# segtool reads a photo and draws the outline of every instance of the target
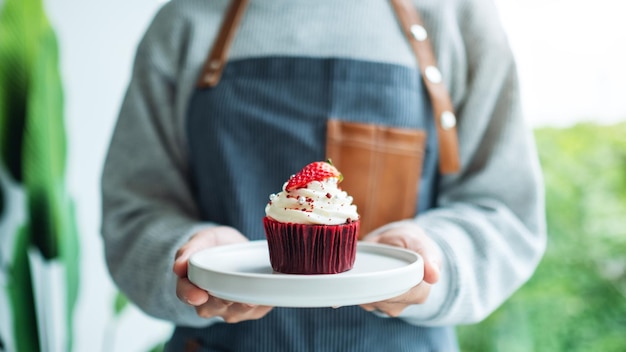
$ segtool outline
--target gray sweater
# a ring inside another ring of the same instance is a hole
[[[493,311],[531,276],[545,248],[543,185],[531,131],[525,126],[521,110],[516,67],[492,0],[414,0],[426,23],[445,82],[450,91],[459,121],[458,128],[462,169],[458,174],[444,176],[439,185],[438,207],[406,221],[416,221],[439,246],[443,257],[442,280],[434,286],[426,304],[409,307],[400,317],[411,324],[427,326],[446,326],[480,321]],[[134,303],[150,315],[187,326],[205,326],[216,321],[199,318],[194,309],[177,300],[172,265],[175,252],[198,229],[216,224],[199,222],[199,211],[189,184],[190,173],[185,125],[187,107],[203,62],[215,36],[228,0],[174,0],[164,6],[147,31],[138,49],[132,78],[119,115],[102,176],[103,208],[102,231],[109,270],[116,283]],[[313,2],[288,0],[252,0],[231,49],[230,59],[273,56],[339,57],[417,67],[417,63],[400,29],[389,2],[385,0],[318,0]]]

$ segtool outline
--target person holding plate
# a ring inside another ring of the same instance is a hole
[[[320,0],[313,2],[295,0],[172,0],[160,9],[138,46],[132,76],[107,155],[102,178],[103,214],[102,230],[109,272],[120,289],[147,314],[174,323],[177,329],[166,347],[167,351],[458,351],[454,326],[482,321],[530,278],[542,256],[546,243],[542,179],[533,139],[522,117],[515,62],[492,0],[443,1],[421,0]],[[222,300],[193,284],[188,277],[189,257],[203,249],[265,239],[262,220],[268,197],[285,178],[308,163],[329,157],[345,175],[346,186],[360,210],[362,240],[405,248],[419,253],[424,260],[423,281],[404,294],[381,301],[343,307],[303,308],[276,307]]]

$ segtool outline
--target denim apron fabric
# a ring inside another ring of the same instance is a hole
[[[311,161],[325,159],[326,122],[331,119],[426,130],[428,137],[420,185],[419,212],[435,206],[438,158],[436,133],[430,105],[418,70],[399,65],[334,58],[264,57],[229,61],[217,87],[196,90],[189,105],[187,128],[194,191],[204,220],[235,227],[251,240],[265,240],[262,220],[269,195],[280,191],[283,184],[292,173]],[[262,319],[233,324],[217,323],[205,328],[177,327],[167,347],[168,351],[423,351],[458,351],[456,338],[452,328],[433,328],[410,325],[400,319],[379,317],[354,306],[337,308],[275,308]]]

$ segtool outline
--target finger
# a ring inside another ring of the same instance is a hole
[[[438,282],[440,277],[441,265],[437,260],[428,254],[422,256],[424,260],[424,275],[423,280],[430,284],[434,284]]]
[[[425,302],[430,292],[431,285],[424,282],[422,282],[403,294],[383,301],[360,305],[363,309],[369,312],[375,311],[379,311],[396,318],[405,309],[409,306],[415,304],[421,304]]]
[[[399,317],[400,315],[409,305],[405,304],[384,304],[379,307],[378,310],[387,315],[391,317]]]
[[[176,253],[173,268],[173,270],[178,277],[187,277],[188,261],[191,255],[203,249],[211,247],[216,245],[216,228],[209,228],[196,233],[190,237],[189,241],[179,248]]]
[[[391,245],[411,250],[420,254],[424,261],[424,275],[423,280],[431,284],[435,283],[439,280],[441,265],[441,258],[434,241],[424,234],[420,229],[416,229],[416,232],[409,235],[403,232],[399,232],[400,229],[392,229],[380,235],[377,239],[378,243]]]
[[[209,318],[219,316],[223,318],[226,323],[234,323],[247,320],[256,320],[261,318],[267,314],[274,307],[268,306],[260,306],[242,303],[233,302],[213,297],[206,304],[196,308],[198,315],[205,318]]]
[[[392,230],[383,233],[379,236],[377,236],[376,241],[381,244],[384,244],[402,248],[411,249],[416,250],[410,247],[416,247],[415,245],[411,246],[411,245],[408,241],[412,238],[402,233],[398,233]]]
[[[384,232],[375,236],[365,237],[362,241],[382,244],[390,245],[398,247],[406,248],[406,246],[395,232],[391,230]]]
[[[386,304],[421,304],[425,302],[429,294],[431,289],[431,285],[425,282],[421,282],[421,283],[415,286],[405,293],[403,294],[377,303]]]
[[[227,311],[228,307],[232,305],[234,302],[226,301],[209,295],[209,298],[207,302],[201,305],[196,307],[196,311],[199,316],[205,318],[209,318],[219,316],[223,316]]]
[[[188,269],[188,259],[189,255],[181,253],[179,256],[180,248],[178,252],[177,251],[177,256],[174,262],[173,267],[173,271],[177,277],[181,278],[185,278],[187,277]]]
[[[263,317],[269,313],[273,308],[272,306],[258,306],[254,309],[253,313],[250,318],[252,320],[257,320]]]
[[[374,243],[378,243],[380,235],[367,235],[360,241]]]
[[[360,305],[361,308],[369,312],[372,312],[376,310],[376,306],[373,304],[364,304]]]
[[[209,295],[207,291],[201,289],[194,285],[186,278],[182,278],[177,280],[176,291],[177,297],[183,302],[193,306],[199,306],[206,303],[209,299]]]
[[[373,312],[377,311],[387,315],[391,317],[398,317],[402,312],[405,308],[409,306],[409,304],[393,303],[378,302],[374,304],[361,305],[361,308],[369,312]]]
[[[425,240],[425,244],[422,249],[418,252],[422,257],[424,261],[424,274],[423,281],[424,281],[430,284],[434,284],[439,281],[441,273],[441,255],[435,243],[431,239],[427,238]]]
[[[273,307],[265,306],[261,306],[239,303],[235,303],[228,307],[227,311],[222,316],[225,322],[230,323],[235,323],[247,320],[257,320],[261,318],[267,314]]]
[[[222,299],[215,297],[211,297],[207,302],[205,305],[207,308],[215,311],[222,312],[224,311],[234,304],[234,302]]]
[[[194,253],[204,248],[203,245],[205,241],[201,236],[193,236],[188,242],[177,250],[175,257],[173,268],[174,273],[179,277],[183,278],[187,277],[188,265],[188,261],[190,256]]]
[[[248,239],[235,229],[227,226],[219,226],[217,227],[213,227],[202,230],[190,237],[189,241],[179,248],[175,255],[173,270],[178,277],[186,277],[188,265],[187,263],[191,255],[203,249],[221,245],[239,243],[248,241]]]
[[[361,306],[363,309],[369,312],[379,312],[387,315],[393,317],[398,317],[405,309],[412,304],[406,303],[399,303],[395,302],[381,301],[383,302],[378,302]]]

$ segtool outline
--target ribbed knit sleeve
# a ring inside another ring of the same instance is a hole
[[[402,316],[409,322],[420,325],[454,325],[480,321],[492,312],[532,275],[544,251],[546,242],[543,183],[532,134],[522,117],[517,73],[512,54],[491,0],[463,2],[458,13],[468,65],[466,87],[452,87],[456,92],[463,91],[457,106],[458,128],[462,168],[459,174],[444,176],[441,183],[437,207],[417,217],[416,221],[439,245],[444,255],[442,282],[434,286],[429,300],[438,304],[410,307]],[[443,67],[444,74],[455,75],[454,69]]]
[[[103,211],[102,227],[108,267],[116,284],[132,301],[148,314],[184,325],[206,325],[208,321],[197,316],[195,310],[179,301],[176,296],[176,278],[172,270],[175,252],[198,228],[212,225],[197,223],[198,211],[190,188],[187,160],[184,146],[177,138],[180,125],[175,115],[177,86],[172,73],[165,71],[163,67],[176,67],[163,61],[176,61],[170,53],[175,52],[168,44],[166,33],[171,36],[176,29],[169,24],[164,28],[157,28],[165,22],[157,18],[138,48],[131,81],[117,121],[104,167],[102,179]]]

